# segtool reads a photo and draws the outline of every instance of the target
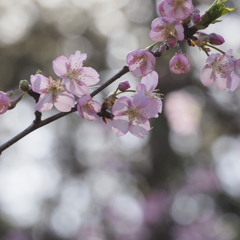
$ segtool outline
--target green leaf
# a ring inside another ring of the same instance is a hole
[[[219,20],[215,20],[222,16],[237,9],[238,8],[227,8],[224,3],[228,1],[229,0],[215,0],[215,1],[203,15],[201,18],[201,21],[194,26],[198,29],[198,30],[207,28],[209,25],[214,23],[219,22]]]

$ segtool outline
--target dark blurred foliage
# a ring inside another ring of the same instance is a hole
[[[190,73],[179,76],[172,75],[168,69],[168,62],[174,54],[175,49],[171,49],[157,61],[156,70],[160,76],[158,89],[164,94],[164,109],[158,118],[151,121],[153,128],[146,140],[118,139],[104,123],[96,122],[85,123],[75,113],[51,124],[47,129],[52,132],[51,151],[46,153],[44,158],[39,160],[48,166],[50,161],[59,173],[50,177],[50,181],[57,181],[54,193],[47,195],[40,201],[35,199],[39,212],[32,222],[25,221],[31,218],[31,211],[17,214],[7,209],[8,204],[0,199],[0,240],[59,240],[68,239],[91,240],[240,240],[240,193],[239,189],[240,177],[240,145],[240,107],[239,88],[234,92],[220,93],[214,86],[210,88],[202,86],[199,79],[200,66],[204,65],[206,57],[195,49],[190,49],[185,43],[181,45],[183,52],[189,53],[192,64]],[[89,54],[84,66],[91,66],[100,73],[102,83],[124,66],[126,53],[137,48],[144,48],[152,43],[148,38],[151,21],[157,16],[156,2],[143,0],[125,1],[110,0],[100,1],[62,0],[26,1],[0,1],[0,71],[1,75],[0,90],[5,91],[18,88],[18,84],[21,79],[27,79],[39,69],[47,76],[55,76],[52,67],[52,60],[61,55],[69,56],[77,50]],[[8,120],[14,125],[19,127],[12,129],[1,122],[1,144],[22,129],[21,114],[25,114],[24,109],[20,109],[16,118]],[[18,159],[18,155],[11,154],[14,148],[10,148],[1,157],[3,170],[6,163],[14,158]],[[17,32],[21,25],[21,19],[25,19],[26,29],[21,31],[24,36],[14,39],[6,29]],[[27,139],[25,147],[19,147],[18,153],[31,162],[36,161],[30,155],[26,155]],[[194,5],[206,9],[213,1],[194,1]],[[34,137],[42,137],[43,142],[48,133],[39,134],[43,129],[38,129]],[[40,143],[28,150],[43,152],[43,148]],[[240,23],[239,12],[232,13],[232,18]],[[4,178],[0,182],[0,190],[10,187],[3,182]],[[110,92],[106,89],[99,99],[104,97]],[[24,126],[33,120],[30,114]],[[14,19],[14,11],[22,13]],[[234,49],[238,58],[240,50],[238,44],[238,49]],[[127,74],[123,79],[132,78],[131,74]],[[29,174],[29,183],[35,178]],[[14,187],[19,190],[17,179]],[[25,13],[29,15],[26,21]],[[26,101],[31,102],[30,96]],[[240,35],[235,41],[239,41]]]

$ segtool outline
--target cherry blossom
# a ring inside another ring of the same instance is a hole
[[[225,54],[215,53],[217,54],[212,54],[208,57],[206,61],[207,63],[203,68],[200,75],[201,81],[203,85],[208,86],[214,83],[215,83],[218,89],[222,91],[227,90],[234,91],[237,87],[239,83],[240,79],[240,75],[238,70],[240,66],[240,61],[232,57],[232,50],[230,49]]]
[[[125,135],[129,131],[135,136],[140,138],[144,138],[146,134],[150,129],[150,124],[148,120],[150,118],[155,117],[158,112],[158,105],[157,101],[152,101],[149,97],[139,94],[135,94],[130,98],[124,96],[119,98],[113,106],[112,111],[114,117],[112,123],[112,128],[118,137]]]
[[[158,113],[161,113],[162,111],[162,105],[161,94],[157,92],[156,88],[158,84],[158,75],[156,71],[152,71],[152,72],[148,74],[142,78],[141,83],[136,86],[136,90],[138,94],[141,94],[150,98],[152,102],[153,101],[156,101],[158,105]],[[159,117],[157,113],[155,117]]]
[[[151,30],[149,34],[149,36],[151,40],[161,42],[169,39],[170,40],[172,41],[172,37],[176,38],[176,40],[182,41],[184,38],[184,29],[182,25],[179,21],[174,18],[170,17],[160,17],[153,20],[153,21],[151,25]]]
[[[5,113],[8,109],[9,105],[9,101],[10,102],[8,97],[5,92],[0,91],[0,114],[1,114]]]
[[[97,113],[100,112],[101,108],[101,104],[94,100],[92,98],[90,95],[85,95],[81,97],[78,102],[77,109],[80,116],[84,119],[91,121],[97,120],[98,118]]]
[[[85,94],[89,94],[89,91],[88,86],[91,86],[99,82],[99,74],[93,68],[89,67],[83,67],[83,61],[86,60],[87,56],[86,54],[81,54],[81,52],[80,51],[76,51],[74,55],[71,55],[69,59],[65,56],[61,56],[57,58],[53,61],[53,67],[55,74],[61,78],[62,78],[62,83],[68,91],[76,95],[81,96]]]
[[[165,0],[161,1],[158,7],[159,12],[163,18],[164,16],[168,17],[172,17],[179,20],[183,20],[189,17],[191,12],[194,10],[193,3],[192,5],[192,0]]]
[[[145,50],[139,49],[138,49],[129,53],[126,58],[127,63],[129,66],[129,71],[133,73],[134,76],[144,76],[152,71],[153,71],[155,64],[156,60],[153,54]]]
[[[41,112],[50,110],[53,106],[53,105],[60,111],[65,112],[69,112],[74,105],[75,101],[74,96],[65,90],[65,88],[61,85],[61,81],[60,80],[54,81],[51,77],[47,78],[41,74],[34,74],[36,75],[31,75],[31,78],[30,78],[32,86],[32,90],[40,94],[40,97],[38,102],[35,107],[35,111],[36,110]]]
[[[170,59],[169,65],[170,71],[176,74],[180,74],[188,72],[190,68],[190,62],[186,55],[182,54],[176,54],[176,56],[175,54],[171,60]]]

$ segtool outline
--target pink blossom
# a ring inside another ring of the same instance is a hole
[[[97,113],[101,111],[101,104],[94,100],[92,98],[90,95],[85,95],[81,97],[78,102],[77,109],[80,116],[84,119],[91,121],[97,120],[98,118]]]
[[[176,54],[176,56],[175,54],[171,60],[170,59],[169,65],[170,71],[176,74],[180,74],[188,72],[190,68],[190,62],[186,55],[182,54]]]
[[[8,109],[9,105],[9,99],[5,92],[0,91],[0,114],[1,114],[5,113]]]
[[[155,64],[156,60],[153,54],[145,50],[139,49],[138,49],[129,53],[126,58],[127,63],[129,66],[129,71],[133,73],[134,76],[144,76],[152,71],[153,71]]]
[[[164,0],[159,4],[158,8],[159,12],[163,18],[164,16],[168,17],[172,17],[179,20],[183,20],[189,17],[191,12],[194,10],[193,3],[192,5],[192,0]]]
[[[63,86],[61,84],[60,80],[56,81],[54,81],[51,77],[47,78],[44,76],[40,74],[35,74],[37,75],[31,75],[31,78],[32,90],[40,94],[40,97],[38,102],[35,107],[35,110],[37,110],[41,112],[50,110],[53,106],[54,105],[59,111],[66,112],[70,111],[72,107],[74,107],[75,100],[73,95],[67,92]]]
[[[156,71],[152,71],[152,72],[148,74],[142,78],[141,83],[136,86],[136,90],[138,94],[141,94],[150,98],[152,102],[157,102],[158,106],[158,112],[155,116],[156,117],[158,117],[158,113],[160,113],[162,112],[162,105],[161,94],[157,92],[156,88],[158,84],[158,75]]]
[[[160,17],[153,20],[153,21],[151,25],[151,30],[149,34],[150,39],[154,41],[161,42],[172,38],[172,37],[176,38],[176,40],[182,41],[184,38],[184,29],[182,25],[179,21],[174,18],[170,17]]]
[[[240,75],[238,71],[240,65],[240,61],[232,57],[232,50],[228,50],[225,54],[221,55],[220,53],[212,54],[207,58],[207,63],[203,68],[200,75],[201,81],[203,85],[208,86],[214,83],[215,83],[219,90],[223,91],[226,90],[234,91],[237,87],[239,83],[240,79]]]
[[[158,111],[158,105],[156,101],[152,102],[151,99],[146,96],[142,96],[141,94],[136,94],[129,98],[124,96],[119,98],[113,106],[112,111],[114,117],[112,123],[112,128],[118,137],[125,135],[129,131],[135,136],[140,138],[144,138],[146,134],[150,129],[150,124],[148,120],[150,118],[155,117]]]
[[[89,91],[88,86],[91,86],[99,82],[99,74],[93,68],[89,67],[83,67],[83,61],[86,60],[87,56],[86,54],[81,54],[81,52],[80,51],[76,51],[74,55],[71,55],[69,59],[65,56],[61,56],[57,58],[53,61],[53,67],[55,74],[61,78],[62,78],[62,83],[68,91],[76,95],[81,96],[85,94],[89,94]]]

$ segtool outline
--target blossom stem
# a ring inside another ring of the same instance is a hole
[[[225,54],[225,52],[214,46],[207,44],[204,45],[212,48],[218,51],[223,54]]]

